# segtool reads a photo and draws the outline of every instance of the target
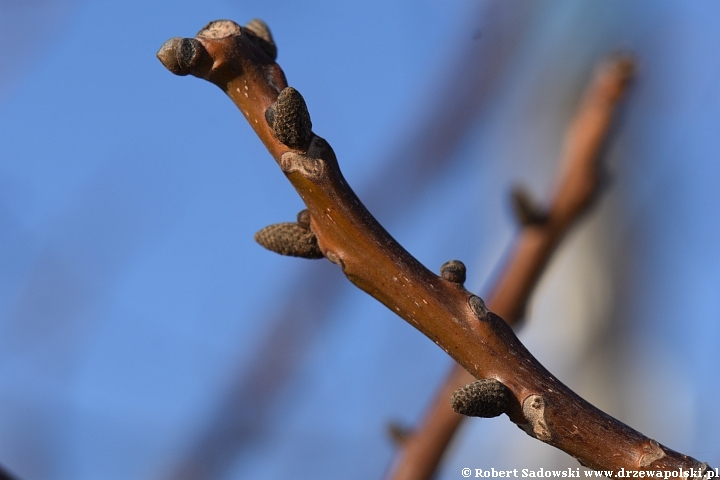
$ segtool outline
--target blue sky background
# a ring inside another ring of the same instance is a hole
[[[640,72],[608,149],[609,187],[599,203],[563,246],[541,284],[521,338],[546,366],[588,400],[670,447],[717,465],[720,461],[720,422],[716,415],[720,298],[719,161],[720,7],[716,2],[532,1],[250,2],[113,2],[0,0],[0,33],[5,59],[0,66],[0,462],[23,479],[381,479],[395,451],[384,430],[391,420],[413,425],[451,364],[443,352],[372,299],[352,288],[330,262],[283,258],[260,249],[251,236],[267,224],[292,220],[303,204],[230,101],[211,83],[170,75],[154,56],[170,36],[193,36],[208,20],[264,18],[272,29],[288,81],[306,97],[316,132],[332,143],[348,181],[392,234],[432,270],[454,257],[468,264],[470,290],[485,292],[515,232],[505,200],[511,185],[519,180],[545,199],[550,197],[564,130],[595,63],[607,53],[623,49],[637,54]],[[468,422],[446,459],[440,479],[460,478],[460,468],[549,468],[577,465],[573,459],[526,436],[504,418]]]

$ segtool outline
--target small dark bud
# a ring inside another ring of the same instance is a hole
[[[279,223],[264,228],[255,234],[255,240],[262,246],[267,249],[282,255],[299,257],[310,259],[318,259],[324,257],[317,243],[317,239],[314,233],[307,228],[303,228],[297,223]]]
[[[462,415],[487,418],[492,418],[500,415],[506,412],[512,394],[508,388],[500,382],[494,379],[481,379],[464,386],[454,392],[451,398],[451,405],[454,411]]]
[[[488,313],[488,310],[483,300],[479,297],[475,295],[471,295],[469,299],[468,298],[468,303],[471,309],[476,316],[480,319],[484,319]]]
[[[257,43],[260,47],[272,60],[276,60],[277,56],[277,48],[269,28],[263,20],[257,18],[250,21],[245,27],[248,30],[256,37]]]
[[[283,144],[293,149],[300,150],[305,150],[312,139],[312,125],[309,113],[303,97],[298,91],[291,87],[286,87],[280,94],[275,104],[266,110],[266,119],[273,129],[275,137]],[[271,108],[272,112],[268,113]]]
[[[297,216],[297,224],[302,228],[306,230],[310,230],[310,224],[311,218],[310,213],[307,209],[303,209],[305,210],[300,211]]]
[[[274,127],[275,115],[275,105],[273,104],[268,107],[265,112],[265,118],[268,125],[272,128]]]
[[[455,283],[460,284],[464,284],[466,277],[466,267],[461,261],[457,260],[452,260],[445,263],[441,266],[441,277],[446,280]]]
[[[528,191],[522,187],[517,186],[513,188],[511,195],[514,214],[519,224],[524,227],[537,225],[541,225],[547,222],[548,218],[548,213],[538,202],[534,200]]]

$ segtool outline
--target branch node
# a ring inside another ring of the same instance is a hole
[[[293,149],[305,151],[312,138],[312,124],[306,104],[301,94],[295,89],[291,87],[285,87],[280,93],[275,103],[266,110],[265,117],[268,124],[273,130],[274,136],[283,144]]]
[[[522,429],[529,435],[542,441],[547,442],[551,440],[552,434],[545,420],[545,400],[542,395],[532,394],[525,398],[523,402],[522,409],[524,415],[528,423],[524,424],[518,426]]]
[[[488,310],[483,300],[479,297],[475,295],[471,295],[469,299],[468,298],[468,303],[470,307],[473,312],[480,320],[484,320],[488,313]]]
[[[268,25],[262,20],[257,17],[246,24],[245,29],[254,35],[257,38],[253,38],[263,51],[274,61],[277,57],[277,48]]]
[[[446,280],[460,285],[464,284],[466,277],[466,267],[461,261],[457,260],[452,260],[443,264],[440,269],[441,273],[441,277]]]
[[[397,422],[391,422],[387,427],[387,433],[390,438],[395,445],[399,447],[402,447],[414,433],[412,429],[408,427]]]
[[[703,462],[699,463],[696,469],[697,473],[693,478],[693,480],[709,480],[716,477],[714,469],[707,464],[709,463]]]
[[[451,398],[451,405],[454,411],[462,415],[475,417],[490,418],[496,417],[506,412],[512,394],[508,388],[502,383],[495,379],[485,379],[477,380],[462,387],[454,392]]]
[[[328,249],[325,253],[325,257],[331,262],[339,266],[344,272],[345,268],[345,264],[343,260],[334,252]]]
[[[519,186],[515,186],[512,190],[511,195],[513,210],[516,219],[521,227],[536,226],[545,224],[548,220],[549,216],[546,210],[539,202],[534,199],[526,188]]]
[[[255,234],[254,238],[260,245],[269,250],[282,255],[299,257],[310,259],[318,259],[324,257],[317,243],[317,239],[315,235],[310,229],[310,215],[307,210],[303,210],[298,214],[297,223],[288,222],[270,225],[262,229]]]
[[[639,465],[641,468],[650,466],[653,462],[664,457],[666,454],[657,441],[651,439],[648,444],[643,447],[644,454],[640,457],[639,461]]]

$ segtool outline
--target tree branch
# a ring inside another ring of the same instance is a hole
[[[624,91],[632,72],[632,61],[627,58],[608,59],[597,67],[593,80],[585,92],[577,113],[567,131],[562,159],[562,175],[558,183],[560,187],[548,209],[539,205],[522,189],[513,189],[514,211],[522,229],[508,262],[496,284],[491,290],[488,303],[489,309],[499,315],[513,328],[519,328],[523,319],[527,303],[545,267],[556,248],[579,217],[588,210],[599,189],[598,168],[601,147],[607,135],[614,110]],[[456,364],[434,397],[424,419],[418,429],[405,437],[390,477],[394,480],[426,480],[432,478],[453,436],[466,417],[455,412],[448,401],[454,391],[475,380],[466,370]]]
[[[222,20],[208,24],[195,38],[173,38],[161,46],[158,57],[169,70],[178,75],[191,74],[216,84],[234,101],[306,204],[310,214],[310,227],[324,256],[340,266],[349,280],[392,310],[435,342],[476,378],[489,379],[503,384],[509,393],[504,409],[509,418],[531,435],[568,453],[590,468],[607,470],[632,469],[672,470],[693,468],[704,473],[707,465],[660,445],[590,405],[549,373],[526,349],[503,320],[487,310],[481,299],[466,290],[461,284],[441,278],[427,269],[396,242],[365,208],[342,176],[334,152],[326,141],[312,133],[309,114],[299,93],[288,86],[283,72],[275,62],[275,46],[269,31],[263,23],[256,20],[244,28],[230,21]],[[560,211],[553,214],[564,219],[572,212]],[[579,188],[569,184],[560,190]]]

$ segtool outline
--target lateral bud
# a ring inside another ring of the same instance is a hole
[[[309,210],[305,209],[299,212],[297,216],[297,223],[302,229],[306,230],[310,230],[310,226],[311,218]]]
[[[451,406],[455,412],[466,416],[470,416],[486,418],[492,418],[500,415],[506,412],[512,394],[508,388],[502,383],[495,379],[485,379],[477,380],[462,387],[454,392],[451,398]]]
[[[276,60],[277,56],[277,47],[273,38],[270,30],[266,23],[263,20],[256,18],[246,24],[245,29],[254,34],[256,42],[260,47],[272,60]]]
[[[548,220],[549,215],[545,208],[531,196],[528,190],[520,186],[515,186],[511,193],[512,204],[515,217],[520,226],[524,227],[533,226],[537,226],[545,224]]]
[[[412,429],[397,422],[391,422],[387,427],[387,433],[391,440],[397,447],[401,447],[406,444],[408,440],[414,433]]]
[[[443,264],[440,269],[441,273],[441,278],[446,280],[460,285],[464,284],[466,277],[466,268],[462,261],[456,260],[452,260]]]
[[[468,301],[470,308],[473,312],[479,319],[484,320],[488,313],[488,310],[483,300],[479,297],[475,295],[471,295]]]
[[[289,147],[296,150],[306,151],[313,135],[311,119],[305,102],[301,94],[295,89],[291,87],[285,87],[280,93],[275,103],[266,110],[265,117],[268,124],[273,130],[274,135],[280,142]]]
[[[260,245],[269,250],[282,255],[299,257],[310,259],[318,259],[324,257],[317,243],[317,238],[310,228],[310,215],[307,210],[303,210],[298,214],[297,223],[288,222],[270,225],[262,229],[255,234],[254,238]]]

